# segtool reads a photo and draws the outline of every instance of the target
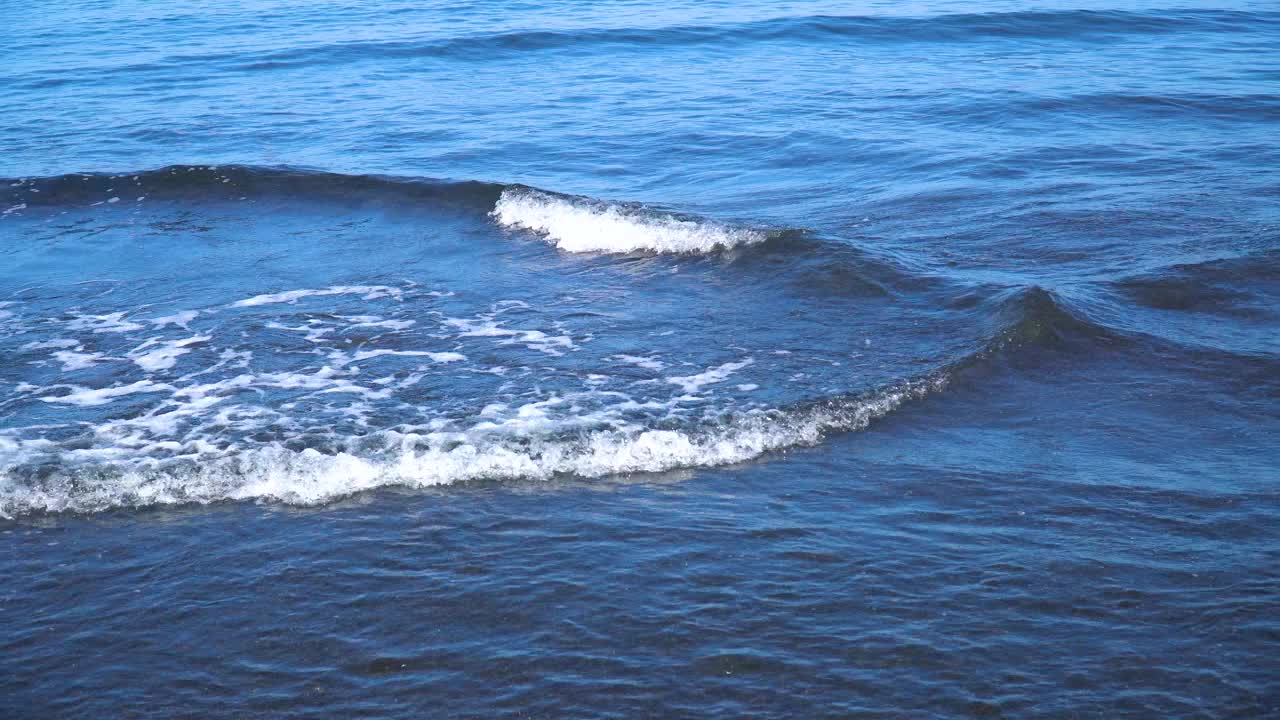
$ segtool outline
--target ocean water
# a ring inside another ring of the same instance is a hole
[[[1262,718],[1280,716],[1280,7],[1268,2],[558,2],[218,2],[185,5],[77,0],[28,4],[6,16],[0,123],[0,717],[486,717]]]

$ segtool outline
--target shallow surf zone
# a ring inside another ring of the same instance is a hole
[[[45,203],[8,219],[31,235],[11,269],[15,290],[0,306],[0,352],[12,360],[0,370],[0,514],[7,516],[248,499],[307,506],[386,486],[425,487],[472,481],[589,478],[733,464],[820,442],[826,434],[860,429],[908,400],[941,387],[953,368],[1003,346],[1086,339],[1094,332],[1043,291],[912,285],[906,271],[831,242],[804,256],[748,252],[745,262],[704,262],[701,256],[784,236],[713,220],[519,187],[423,182],[271,171],[168,169],[136,176],[147,193],[169,192],[164,201],[100,204],[121,178],[68,176],[29,182],[13,191]],[[42,248],[66,242],[121,277],[76,282],[51,274]],[[338,206],[332,195],[347,186],[365,187],[369,197]],[[876,273],[875,293],[854,284]],[[637,263],[614,253],[652,254]]]
[[[562,250],[578,253],[594,252],[620,254],[639,252],[683,254],[699,254],[759,243],[767,239],[767,234],[758,230],[731,226],[704,219],[687,218],[634,206],[556,195],[528,188],[507,188],[502,193],[490,215],[500,224],[509,228],[528,230],[538,234]]]
[[[0,371],[0,517],[240,500],[313,505],[383,486],[426,487],[462,482],[602,477],[734,464],[822,440],[826,433],[853,430],[942,384],[939,352],[930,367],[898,365],[902,307],[880,307],[896,324],[876,326],[874,304],[860,300],[858,327],[809,306],[807,293],[755,308],[760,289],[786,290],[746,266],[731,283],[718,263],[682,268],[683,257],[758,243],[768,234],[711,220],[523,188],[354,180],[304,173],[179,168],[138,174],[139,195],[171,193],[161,202],[101,204],[121,178],[68,176],[29,182],[16,189],[45,204],[11,218],[57,242],[91,233],[103,264],[138,255],[118,268],[125,277],[66,284],[58,277],[14,291],[1,308],[0,350],[13,360]],[[509,229],[540,234],[567,254],[534,240],[517,248],[538,272],[490,272],[513,258]],[[331,208],[331,188],[368,184],[374,214],[361,203]],[[174,249],[175,237],[182,252],[224,253],[193,274]],[[656,253],[641,273],[614,262],[611,253]],[[404,190],[430,192],[439,202],[403,202]],[[176,265],[160,271],[145,258],[172,256]],[[21,260],[40,272],[43,256],[34,251]],[[262,281],[261,267],[291,279]],[[128,277],[142,267],[156,276]]]
[[[56,464],[41,463],[40,457],[54,448],[48,441],[20,441],[0,436],[0,456],[5,466],[0,477],[0,517],[9,518],[43,512],[93,512],[113,508],[217,502],[227,500],[256,500],[315,506],[363,491],[389,486],[424,487],[480,480],[548,480],[560,475],[588,478],[735,464],[752,460],[765,454],[819,443],[827,433],[857,431],[909,401],[943,389],[948,379],[941,373],[869,394],[826,400],[788,409],[755,409],[727,414],[711,425],[666,429],[639,426],[620,419],[629,402],[590,415],[557,420],[543,409],[554,402],[518,408],[504,420],[479,422],[460,432],[422,427],[383,431],[370,436],[333,439],[326,452],[314,448],[292,449],[282,442],[160,459],[121,448],[104,456],[107,462],[76,463],[66,451]]]
[[[190,305],[179,280],[30,286],[4,302],[0,347],[12,360],[0,380],[0,517],[240,500],[315,505],[379,487],[428,487],[462,482],[591,478],[735,464],[794,447],[818,444],[827,433],[854,430],[945,383],[942,356],[928,368],[894,362],[896,335],[851,327],[827,346],[812,347],[808,338],[833,338],[828,313],[804,312],[804,299],[755,309],[748,300],[764,277],[743,274],[744,283],[706,282],[720,267],[671,273],[680,258],[658,257],[655,277],[613,275],[609,258],[586,277],[546,268],[497,287],[489,275],[460,272],[439,283],[337,273],[316,284],[242,284],[238,273],[216,302]],[[482,214],[467,221],[473,242],[462,245],[460,268],[482,267],[486,241],[497,254],[509,253],[510,241]],[[240,233],[264,213],[248,205],[241,215],[209,219],[202,247]],[[288,258],[295,266],[314,273],[332,248],[312,243]],[[547,263],[579,263],[581,259],[531,241],[526,247]],[[134,248],[133,225],[106,226],[98,235]],[[620,279],[654,286],[641,300],[617,289]],[[172,211],[160,206],[139,218],[163,225]],[[92,208],[77,231],[103,223]],[[725,309],[708,317],[699,310],[711,301]],[[860,301],[865,322],[872,308]]]

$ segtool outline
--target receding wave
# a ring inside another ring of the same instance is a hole
[[[559,196],[531,189],[510,188],[503,191],[491,215],[505,227],[529,230],[541,235],[561,249],[571,252],[627,253],[639,251],[662,253],[703,253],[763,242],[767,236],[759,230],[733,227],[707,220],[679,217],[671,214],[648,211],[641,207]]]

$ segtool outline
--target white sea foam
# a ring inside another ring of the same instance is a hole
[[[169,369],[175,365],[178,358],[190,352],[189,346],[211,340],[211,336],[195,336],[178,340],[168,340],[150,339],[128,353],[128,357],[142,369],[151,372]]]
[[[335,367],[343,367],[366,360],[384,356],[419,357],[425,357],[436,363],[447,363],[465,361],[466,357],[459,353],[446,351],[442,352],[429,351],[380,349],[358,351],[349,355],[339,350],[329,354]]]
[[[120,397],[133,394],[166,391],[171,391],[175,388],[169,385],[154,383],[148,380],[141,380],[128,385],[94,389],[71,385],[66,386],[72,391],[65,395],[39,398],[46,402],[71,404],[81,406],[95,406],[109,403]]]
[[[102,353],[85,353],[69,350],[62,350],[54,353],[54,358],[62,364],[63,371],[67,372],[90,368],[103,361],[104,357]]]
[[[149,321],[157,327],[162,328],[171,324],[188,330],[188,324],[196,318],[201,312],[197,310],[184,311],[168,316],[154,318]]]
[[[613,356],[614,359],[646,369],[657,371],[662,370],[666,365],[662,362],[654,358],[621,354]]]
[[[327,335],[332,334],[337,328],[324,326],[317,320],[309,320],[307,325],[291,327],[278,322],[272,321],[267,323],[266,327],[270,329],[285,330],[295,332],[302,332],[306,333],[305,339],[310,342],[317,343],[325,341]]]
[[[747,358],[741,361],[726,363],[694,375],[671,377],[666,379],[668,383],[680,386],[687,394],[695,394],[701,391],[703,386],[722,382],[735,372],[750,365],[755,361],[751,358]]]
[[[353,323],[349,326],[351,329],[360,328],[383,328],[394,331],[401,331],[409,328],[416,324],[416,321],[411,319],[405,320],[389,320],[380,318],[376,316],[358,316],[345,318]]]
[[[532,190],[508,189],[503,192],[491,214],[501,225],[538,232],[561,249],[572,252],[630,253],[639,251],[694,254],[762,242],[766,235],[756,230],[732,227],[705,220],[686,220],[667,214],[643,212],[618,205],[571,200]]]
[[[385,286],[333,286],[322,289],[301,289],[269,294],[264,294],[237,301],[231,305],[235,307],[247,307],[283,303],[293,303],[307,297],[342,295],[350,294],[361,295],[363,300],[371,300],[390,297],[397,300],[401,298],[403,293],[402,289]]]
[[[99,315],[86,314],[78,315],[66,324],[67,329],[79,331],[89,331],[95,333],[122,333],[135,331],[143,328],[142,325],[127,319],[124,311]]]
[[[0,428],[0,517],[50,510],[90,511],[119,506],[253,499],[311,504],[386,485],[417,487],[478,479],[549,479],[563,474],[588,477],[736,463],[785,447],[818,442],[826,431],[858,428],[922,389],[909,387],[870,398],[768,411],[740,395],[757,382],[780,386],[791,366],[773,369],[767,356],[755,350],[760,366],[740,347],[728,358],[707,359],[706,350],[594,343],[590,333],[532,303],[507,299],[464,310],[466,297],[424,310],[412,302],[427,294],[407,283],[402,289],[378,285],[342,285],[255,295],[228,307],[200,308],[152,318],[145,305],[129,311],[90,315],[65,313],[43,319],[20,339],[33,351],[30,382],[17,383],[4,408],[34,408],[26,426]],[[68,370],[111,361],[97,372],[60,380],[49,379],[55,358]],[[585,364],[559,357],[576,351],[589,358]],[[615,374],[601,368],[624,363],[634,366]],[[360,308],[359,297],[380,302]]]
[[[445,318],[442,322],[447,326],[460,330],[459,337],[492,337],[505,338],[499,344],[522,344],[528,348],[556,356],[563,355],[564,351],[578,349],[569,335],[550,335],[541,330],[512,329],[504,327],[492,320],[481,319]]]
[[[78,470],[73,466],[37,478],[16,472],[19,462],[46,449],[39,440],[23,442],[0,436],[0,518],[37,512],[96,511],[112,507],[214,502],[222,500],[263,500],[305,505],[322,503],[365,490],[387,486],[425,487],[479,479],[547,479],[566,474],[587,478],[731,464],[750,460],[772,451],[819,442],[828,432],[858,430],[907,401],[943,387],[943,379],[912,383],[865,398],[836,401],[788,411],[749,411],[721,424],[687,430],[644,428],[626,424],[573,433],[573,418],[558,420],[548,409],[568,402],[561,397],[516,408],[501,406],[484,409],[494,419],[465,431],[449,431],[445,420],[419,432],[382,431],[374,452],[293,450],[273,442],[250,449],[223,451],[191,443],[189,455],[165,461],[129,457],[127,446],[113,446],[114,464]]]
[[[57,338],[45,341],[35,341],[26,343],[22,346],[22,350],[56,349],[63,348],[74,348],[80,345],[79,341],[73,339],[63,338]]]

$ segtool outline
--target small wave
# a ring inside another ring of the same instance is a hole
[[[1048,349],[1085,351],[1099,344],[1118,344],[1124,342],[1124,337],[1114,330],[1073,311],[1056,295],[1042,288],[1034,287],[1016,289],[1003,301],[1001,310],[996,314],[1006,324],[990,345],[990,351],[1016,347],[1035,346]]]
[[[269,196],[295,197],[316,201],[351,201],[359,196],[385,202],[415,204],[426,202],[469,212],[486,211],[503,226],[538,232],[566,252],[628,253],[637,251],[663,253],[704,253],[763,242],[772,236],[764,231],[727,225],[706,219],[652,210],[639,205],[614,203],[558,194],[529,187],[480,182],[347,174],[285,168],[180,165],[133,173],[75,173],[49,177],[0,179],[0,200],[13,203],[9,215],[20,216],[43,207],[98,206],[126,191],[139,202],[161,200],[200,204]],[[249,299],[245,304],[293,302],[298,295]],[[339,287],[326,292],[339,293],[349,291]]]
[[[588,478],[735,464],[788,448],[815,445],[828,433],[859,430],[907,402],[944,388],[948,379],[943,373],[870,394],[826,400],[785,410],[745,411],[717,425],[693,429],[609,428],[585,432],[527,434],[477,429],[467,432],[416,432],[384,431],[374,441],[381,446],[374,452],[352,448],[327,453],[311,448],[296,450],[273,444],[242,452],[163,461],[142,459],[135,463],[50,468],[21,463],[45,448],[47,441],[32,441],[31,448],[0,436],[0,453],[11,459],[0,477],[0,517],[11,518],[35,513],[96,512],[113,508],[255,500],[314,506],[364,491],[391,486],[418,488],[479,480],[547,480],[562,475]],[[367,448],[371,439],[351,439]]]
[[[316,202],[351,202],[358,198],[385,203],[418,206],[428,202],[432,207],[479,214],[486,211],[504,227],[534,231],[565,251],[616,253],[645,252],[698,254],[763,242],[771,236],[763,231],[732,226],[705,219],[660,212],[639,206],[568,196],[524,186],[506,186],[494,183],[334,173],[286,168],[181,165],[133,173],[75,173],[49,177],[0,179],[0,204],[8,197],[17,218],[45,207],[89,207],[101,205],[126,190],[138,200],[200,204],[270,197],[287,197]],[[340,287],[261,296],[241,301],[242,305],[295,302],[306,294],[337,294],[377,292],[378,288]]]
[[[182,53],[139,63],[118,64],[110,67],[71,67],[24,78],[27,90],[93,81],[101,71],[119,75],[172,74],[177,67],[188,73],[202,65],[212,72],[255,72],[366,61],[371,58],[436,58],[482,62],[535,52],[588,53],[601,46],[641,51],[706,44],[730,46],[758,42],[822,42],[852,38],[866,43],[942,43],[1014,38],[1048,42],[1181,33],[1237,33],[1266,31],[1280,21],[1280,12],[1205,9],[1152,11],[1041,10],[981,13],[957,13],[918,17],[853,15],[802,15],[723,23],[648,27],[589,27],[559,30],[510,29],[453,36],[384,40],[348,40],[281,48],[250,54],[235,52]]]
[[[1271,332],[1241,333],[1231,324],[1195,322],[1185,324],[1166,316],[1154,323],[1152,318],[1134,314],[1138,310],[1112,296],[1087,293],[1066,299],[1042,288],[1034,287],[1011,289],[998,299],[994,314],[1001,327],[984,348],[950,366],[953,372],[999,356],[1024,359],[1046,351],[1056,356],[1116,352],[1158,361],[1166,370],[1175,366],[1194,372],[1252,378],[1256,391],[1273,392],[1276,387],[1278,351]],[[1202,270],[1210,263],[1192,267]]]
[[[563,197],[527,188],[507,188],[500,196],[491,215],[503,226],[532,231],[541,235],[561,249],[570,252],[630,253],[638,252],[698,254],[763,242],[768,235],[758,230],[733,227],[702,219],[682,218],[671,214],[659,213],[636,207],[584,199]]]
[[[1198,262],[1176,264],[1121,278],[1108,284],[1139,304],[1156,309],[1229,313],[1249,313],[1253,310],[1269,313],[1276,307],[1272,296],[1280,275],[1280,250],[1270,248],[1234,257],[1209,259]]]
[[[1280,305],[1280,251],[1270,248],[1235,256],[1168,265],[1110,281],[1097,288],[1095,316],[1154,347],[1163,346],[1165,354],[1197,357],[1199,364],[1235,368],[1229,372],[1249,373],[1249,368],[1266,368],[1273,373],[1280,356],[1280,341],[1274,331]]]
[[[438,179],[337,173],[314,170],[236,165],[176,165],[150,170],[114,173],[92,172],[43,177],[0,179],[0,205],[13,205],[2,217],[18,215],[48,206],[95,205],[109,203],[111,198],[124,196],[128,201],[163,200],[195,203],[241,199],[264,195],[309,197],[324,199],[382,198],[412,203],[426,202],[475,210],[490,208],[502,189],[502,185],[473,181],[451,181]]]

